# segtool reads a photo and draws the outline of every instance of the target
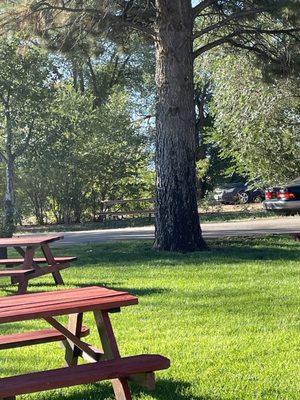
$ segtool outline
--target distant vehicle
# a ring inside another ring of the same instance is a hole
[[[264,189],[257,187],[257,183],[254,179],[254,181],[250,181],[245,183],[240,182],[232,183],[225,184],[215,189],[214,195],[214,199],[219,202],[223,204],[245,204],[253,202],[261,202],[265,199],[264,193]]]
[[[268,188],[265,192],[265,200],[263,203],[263,207],[268,211],[273,211],[284,214],[289,215],[300,213],[300,176],[285,186],[280,186]]]

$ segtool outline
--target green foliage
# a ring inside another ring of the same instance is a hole
[[[214,126],[208,133],[209,140],[217,144],[220,149],[221,158],[230,158],[234,161],[234,165],[238,172],[253,178],[260,177],[263,181],[272,183],[285,181],[300,174],[298,147],[300,137],[299,124],[300,108],[299,99],[296,95],[296,80],[274,80],[272,85],[264,82],[260,70],[253,67],[250,59],[240,57],[228,56],[215,62],[212,74],[214,89],[213,109],[215,116]]]
[[[44,135],[39,141],[33,142],[29,151],[30,157],[24,157],[20,170],[22,188],[28,195],[33,205],[38,222],[43,224],[48,217],[55,217],[56,222],[61,223],[80,222],[83,218],[90,219],[91,215],[96,219],[101,206],[101,201],[111,198],[138,197],[144,188],[142,175],[147,168],[147,155],[144,149],[144,140],[131,122],[130,107],[125,93],[113,93],[102,107],[94,108],[94,97],[88,93],[83,95],[75,92],[71,86],[60,84],[56,90],[53,102],[49,104],[47,117],[44,121],[43,131]]]
[[[35,137],[39,136],[38,121],[45,113],[45,108],[47,103],[51,97],[51,81],[55,76],[51,74],[52,70],[52,65],[47,56],[29,43],[15,37],[9,37],[0,39],[0,159],[5,165],[5,189],[4,208],[1,231],[3,236],[11,236],[14,230],[15,198],[15,170],[19,157],[25,153],[31,141]]]
[[[16,154],[22,152],[25,141],[29,133],[30,129],[34,129],[34,123],[44,109],[49,92],[49,87],[51,83],[51,64],[47,56],[35,47],[19,39],[14,38],[10,39],[1,39],[0,46],[0,120],[2,124],[5,117],[5,112],[9,111],[12,127],[15,137],[13,148]],[[2,133],[1,137],[3,142],[3,132],[4,128],[2,125],[1,129]]]
[[[154,180],[153,174],[148,167],[148,146],[139,124],[132,123],[132,115],[137,115],[142,107],[140,92],[147,91],[152,83],[144,84],[144,80],[150,82],[149,77],[154,64],[148,63],[149,48],[141,45],[141,41],[135,40],[124,44],[123,52],[114,45],[97,54],[94,44],[85,49],[77,47],[68,58],[52,54],[46,55],[36,46],[26,40],[12,38],[0,42],[0,86],[2,98],[0,102],[0,154],[2,162],[8,157],[5,153],[7,134],[6,101],[9,100],[11,143],[10,149],[13,162],[15,220],[18,224],[25,218],[34,214],[38,223],[42,224],[48,221],[55,221],[59,223],[79,222],[83,219],[97,219],[101,206],[101,201],[110,198],[148,197],[152,195]],[[0,175],[5,179],[5,163],[1,163]],[[5,188],[0,181],[0,195],[4,196]],[[134,55],[128,56],[129,49],[135,49]]]

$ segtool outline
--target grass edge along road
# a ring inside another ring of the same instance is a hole
[[[75,287],[87,285],[102,285],[117,289],[126,290],[139,297],[139,305],[127,308],[112,317],[122,355],[145,353],[160,353],[170,358],[172,363],[171,369],[157,374],[158,379],[157,390],[151,394],[135,389],[134,400],[218,400],[283,399],[300,399],[299,364],[300,355],[299,302],[300,266],[300,247],[289,237],[279,237],[227,239],[208,241],[211,248],[208,252],[185,254],[158,253],[152,250],[150,241],[127,242],[57,248],[55,252],[79,256],[79,261],[70,269],[63,271],[66,287]],[[60,367],[63,361],[63,351],[55,344],[50,344],[0,352],[0,374],[4,376],[36,370]],[[110,383],[95,384],[24,396],[24,399],[76,400],[83,399],[114,399]],[[42,277],[30,282],[29,291],[55,290],[51,277]],[[30,321],[15,325],[17,330],[39,329],[45,325],[39,321]],[[16,288],[3,285],[8,282],[1,279],[0,295],[6,295]],[[0,325],[1,334],[12,332],[13,325]],[[96,331],[92,330],[88,343],[98,344]],[[84,324],[91,326],[89,313]]]
[[[126,217],[122,219],[112,219],[108,218],[107,220],[100,222],[86,222],[70,224],[57,224],[35,225],[28,225],[18,226],[17,229],[16,234],[25,233],[37,233],[83,231],[105,229],[117,229],[135,227],[142,227],[152,225],[154,224],[154,217],[139,216],[137,217]],[[238,221],[248,221],[266,218],[280,218],[281,216],[273,212],[267,212],[262,209],[262,206],[254,208],[257,204],[244,208],[233,206],[228,211],[224,211],[224,207],[219,209],[215,208],[213,212],[205,212],[207,211],[200,212],[200,217],[201,223]]]

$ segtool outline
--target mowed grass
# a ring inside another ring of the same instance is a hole
[[[157,389],[152,394],[134,387],[134,400],[195,400],[300,399],[300,244],[287,237],[228,239],[209,241],[210,251],[191,254],[158,253],[151,249],[151,242],[125,242],[96,245],[56,248],[56,254],[78,255],[79,259],[73,267],[62,272],[68,288],[90,285],[101,285],[127,291],[139,297],[139,305],[123,308],[121,313],[112,315],[112,320],[122,355],[145,353],[159,353],[171,358],[171,369],[157,374]],[[63,352],[56,343],[0,352],[0,372],[2,377],[30,371],[60,367],[63,362]],[[96,400],[114,398],[110,383],[102,383],[28,395],[20,398],[26,399]],[[1,334],[17,331],[40,328],[46,326],[42,321],[29,321],[21,323],[0,325]],[[29,291],[57,290],[49,275],[32,281]],[[92,330],[88,341],[96,346],[99,342],[91,314],[86,314],[85,322]],[[3,285],[9,281],[1,279],[0,295],[11,295],[13,287]]]

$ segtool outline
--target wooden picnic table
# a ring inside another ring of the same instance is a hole
[[[165,357],[158,355],[142,355],[127,357],[121,357],[108,313],[120,311],[121,307],[138,304],[137,298],[126,292],[117,291],[101,287],[89,287],[77,289],[65,290],[6,297],[0,298],[0,324],[18,322],[35,319],[43,319],[53,328],[45,330],[26,332],[0,336],[0,350],[52,342],[61,341],[65,352],[65,368],[37,372],[0,379],[0,400],[14,400],[15,396],[76,385],[97,382],[103,380],[111,380],[115,394],[116,400],[128,400],[132,399],[128,379],[148,389],[154,389],[154,371],[168,369],[170,362]],[[97,349],[81,339],[88,335],[89,331],[83,324],[83,313],[93,311],[95,324],[100,338],[101,349]],[[54,317],[68,315],[69,321],[66,327]],[[82,365],[77,365],[79,356],[89,362]],[[34,358],[34,352],[29,352],[30,356]]]
[[[10,277],[13,284],[18,284],[18,294],[22,294],[26,293],[29,280],[49,273],[53,275],[54,280],[57,285],[64,285],[60,270],[70,267],[70,262],[76,260],[76,257],[54,257],[49,246],[50,243],[63,239],[64,236],[42,235],[40,236],[27,236],[7,238],[0,238],[0,247],[14,248],[19,253],[22,258],[16,258],[0,259],[0,265],[6,266],[6,269],[0,271],[0,277]],[[35,258],[34,256],[37,249],[41,249],[44,257]],[[47,264],[41,268],[40,264]],[[9,268],[17,266],[17,268]]]

